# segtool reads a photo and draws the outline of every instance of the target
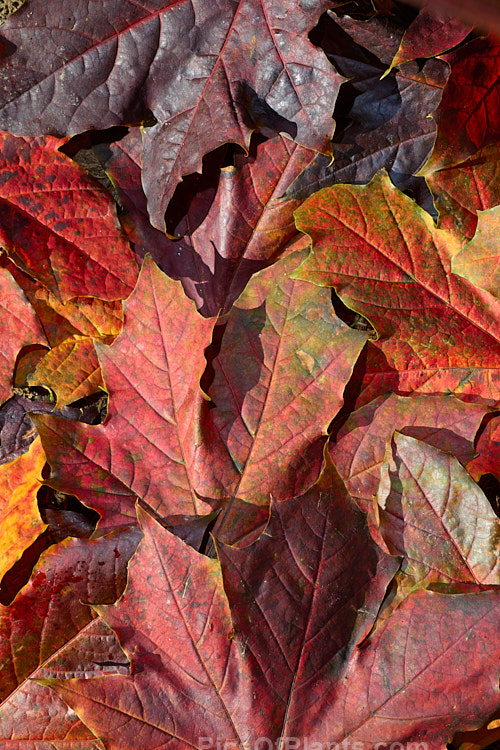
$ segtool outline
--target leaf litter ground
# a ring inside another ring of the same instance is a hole
[[[29,1],[0,28],[0,242],[1,246],[0,471],[2,526],[0,604],[0,746],[8,748],[279,748],[365,750],[484,748],[499,738],[499,517],[500,304],[498,290],[498,42],[462,19],[386,2],[227,2],[65,3]]]

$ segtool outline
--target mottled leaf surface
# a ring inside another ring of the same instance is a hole
[[[474,236],[453,258],[451,267],[453,272],[467,279],[476,286],[489,292],[496,298],[500,298],[500,249],[498,245],[498,234],[500,215],[500,207],[496,206],[478,214],[478,226]]]
[[[245,550],[220,549],[220,563],[198,555],[141,512],[144,539],[130,566],[130,581],[126,593],[115,606],[98,608],[102,618],[114,628],[132,664],[132,675],[47,682],[106,743],[119,748],[139,739],[143,748],[154,748],[173,740],[180,747],[204,747],[202,738],[250,745],[260,737],[308,737],[311,742],[359,741],[366,750],[375,744],[422,739],[422,728],[431,747],[443,745],[458,727],[472,726],[491,713],[498,701],[498,689],[490,690],[497,677],[497,657],[490,648],[498,616],[498,598],[494,592],[450,597],[423,591],[409,598],[362,648],[357,645],[369,632],[386,585],[396,564],[370,541],[363,519],[335,476],[303,497],[275,507],[267,536]],[[462,691],[464,674],[478,699],[472,702]],[[167,645],[176,642],[175,656]],[[430,695],[429,684],[438,685]]]
[[[476,39],[445,57],[451,68],[451,74],[444,92],[441,104],[435,116],[438,126],[438,135],[433,153],[422,171],[426,174],[444,167],[460,163],[484,147],[498,142],[500,132],[499,106],[500,45],[497,40],[493,37]]]
[[[25,454],[11,462],[0,466],[0,515],[2,532],[0,538],[0,579],[21,556],[24,551],[45,529],[45,525],[41,519],[37,504],[37,493],[42,484],[41,475],[46,459],[39,439],[36,439]]]
[[[366,332],[352,330],[334,314],[329,292],[314,285],[291,278],[291,274],[306,253],[302,251],[288,256],[252,278],[230,312],[220,351],[213,363],[214,377],[209,393],[215,407],[211,412],[214,425],[229,451],[236,471],[226,479],[228,491],[247,502],[265,504],[271,498],[284,500],[302,493],[317,479],[322,461],[322,449],[328,425],[343,403],[343,393],[355,363],[367,339]]]
[[[420,585],[438,581],[472,583],[486,585],[498,585],[500,580],[500,522],[483,493],[456,459],[449,454],[406,435],[395,432],[382,469],[382,478],[377,498],[381,534],[392,554],[405,555],[406,572]]]
[[[491,208],[500,203],[500,149],[497,144],[480,149],[474,156],[460,164],[441,169],[428,175],[426,179],[434,195],[434,202],[439,214],[439,227],[455,233],[463,241],[472,239],[477,228],[478,212]]]
[[[79,296],[93,296],[108,300],[124,298],[130,293],[137,278],[137,267],[125,237],[121,231],[111,199],[105,190],[88,178],[78,166],[58,150],[63,141],[53,138],[18,138],[3,132],[0,136],[0,244],[18,266],[36,279],[63,301]]]
[[[483,406],[464,403],[452,396],[421,396],[403,397],[392,393],[377,398],[370,403],[351,413],[335,440],[329,444],[329,453],[347,488],[362,510],[366,512],[371,508],[373,499],[379,487],[381,466],[385,458],[386,445],[395,429],[454,455],[465,464],[473,458],[475,436],[485,412]]]
[[[6,698],[20,685],[27,680],[54,654],[65,646],[90,623],[95,615],[86,602],[110,603],[116,600],[125,589],[127,564],[141,536],[137,529],[122,529],[96,540],[68,539],[46,550],[37,564],[29,581],[9,606],[0,606],[0,665],[1,669],[0,694],[2,699]]]
[[[288,132],[309,148],[329,151],[328,140],[334,128],[331,116],[340,79],[321,51],[308,42],[307,33],[330,3],[318,0],[306,6],[296,3],[284,9],[272,0],[225,1],[215,5],[199,0],[194,3],[150,0],[142,5],[114,0],[103,5],[70,0],[62,16],[57,1],[22,9],[2,27],[3,44],[15,45],[16,52],[2,62],[0,96],[0,126],[21,135],[70,135],[88,129],[122,125],[144,118],[150,109],[158,122],[145,133],[144,181],[154,225],[163,230],[163,214],[181,176],[199,170],[203,154],[228,141],[248,145],[251,131],[267,125]]]
[[[213,363],[214,377],[209,390],[211,409],[198,384],[205,368],[204,348],[209,344],[214,320],[201,318],[190,301],[179,295],[179,284],[166,278],[150,261],[146,261],[137,290],[126,303],[124,330],[112,346],[98,349],[111,402],[105,425],[94,427],[41,416],[36,420],[56,477],[69,476],[69,487],[79,495],[117,479],[161,515],[207,513],[211,508],[204,498],[236,497],[248,503],[267,505],[271,496],[282,500],[300,493],[318,479],[327,425],[343,402],[343,391],[368,335],[351,329],[335,316],[328,292],[306,282],[291,280],[290,273],[302,259],[304,252],[287,257],[256,276],[230,312],[219,352]],[[90,480],[95,471],[103,476],[94,485]],[[142,352],[147,340],[149,345],[147,358]],[[135,384],[136,397],[132,397],[131,385]]]
[[[28,384],[34,386],[45,386],[51,389],[55,395],[58,408],[97,392],[104,387],[99,364],[92,339],[72,337],[52,349],[40,360],[27,380]]]
[[[435,228],[430,217],[392,185],[386,176],[380,174],[367,186],[338,186],[323,190],[310,198],[296,213],[298,227],[313,239],[313,251],[294,276],[319,284],[333,286],[346,305],[366,317],[376,330],[379,338],[368,345],[362,403],[390,390],[405,394],[424,388],[425,392],[470,394],[485,400],[497,401],[500,358],[500,307],[492,296],[451,272],[452,257],[460,249],[457,240],[447,232]]]
[[[104,750],[104,745],[79,719],[77,715],[50,689],[33,681],[27,681],[0,706],[0,741],[5,749],[34,748],[45,750],[54,750],[62,746],[66,750]]]
[[[7,269],[0,268],[0,335],[3,343],[0,358],[0,403],[12,396],[13,372],[17,357],[22,347],[35,344],[47,345],[46,338],[40,322],[22,290],[17,284]]]

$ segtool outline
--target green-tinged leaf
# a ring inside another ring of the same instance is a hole
[[[220,563],[197,554],[140,511],[140,519],[145,537],[131,563],[128,589],[116,605],[97,609],[115,631],[132,665],[130,675],[112,675],[96,678],[45,681],[111,749],[138,746],[146,750],[169,745],[181,748],[215,748],[218,743],[235,743],[238,747],[251,748],[263,737],[273,744],[281,738],[298,738],[327,745],[356,742],[361,750],[425,739],[429,748],[442,748],[456,729],[476,726],[498,707],[498,649],[494,645],[500,603],[496,592],[451,596],[421,591],[408,598],[372,637],[366,639],[397,563],[371,542],[362,514],[356,509],[337,478],[330,475],[306,495],[273,507],[273,516],[265,535],[245,550],[220,548]]]
[[[483,493],[466,471],[453,456],[413,438],[396,432],[388,449],[381,473],[382,479],[377,497],[380,533],[391,553],[404,556],[406,574],[412,577],[415,585],[428,585],[435,582],[472,583],[483,585],[500,585],[500,522]]]
[[[500,400],[500,302],[466,280],[451,273],[452,258],[459,250],[458,241],[449,233],[435,228],[429,216],[406,196],[393,187],[386,175],[380,174],[367,186],[338,186],[323,190],[311,197],[296,213],[297,225],[313,239],[313,251],[294,275],[321,285],[333,286],[346,305],[365,316],[376,329],[379,339],[369,343],[360,400],[365,403],[380,394],[392,390],[402,394],[422,390],[428,393],[454,393],[495,403]]]
[[[362,510],[366,512],[371,511],[373,498],[377,492],[380,481],[380,471],[385,455],[386,445],[395,429],[435,447],[453,454],[464,464],[474,458],[474,439],[485,412],[484,406],[464,403],[452,396],[422,396],[402,397],[395,394],[386,394],[351,413],[334,440],[329,445],[329,453],[347,488]]]
[[[219,353],[213,364],[215,374],[209,393],[215,406],[211,413],[214,424],[227,447],[237,471],[227,490],[248,503],[267,503],[270,496],[278,500],[284,500],[302,493],[318,478],[322,457],[322,448],[329,423],[342,406],[344,389],[351,375],[353,367],[368,337],[365,332],[350,329],[334,313],[329,292],[290,276],[307,252],[300,251],[285,258],[253,277],[231,310]]]
[[[500,295],[500,247],[498,241],[500,230],[500,205],[487,210],[479,212],[477,230],[472,240],[463,247],[461,251],[453,257],[451,267],[453,272],[467,279],[476,286],[489,292],[498,299]]]

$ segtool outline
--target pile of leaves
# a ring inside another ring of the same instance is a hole
[[[392,2],[145,0],[29,0],[0,28],[0,461],[0,689],[1,748],[168,749],[436,750],[447,746],[480,750],[500,738],[499,644],[500,526],[500,42],[463,21]]]

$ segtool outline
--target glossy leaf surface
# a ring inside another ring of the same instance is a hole
[[[346,305],[365,316],[375,328],[379,337],[376,342],[370,342],[367,354],[371,359],[364,386],[370,393],[363,396],[363,403],[388,390],[408,394],[423,387],[426,392],[469,393],[484,399],[498,399],[497,385],[500,362],[500,308],[492,296],[478,289],[464,279],[451,273],[451,260],[460,247],[453,236],[434,227],[430,218],[408,198],[394,188],[386,176],[380,174],[367,186],[338,186],[321,191],[307,201],[296,213],[298,227],[313,239],[313,252],[294,276],[319,284],[333,286]]]
[[[422,203],[430,201],[423,179],[412,176],[422,167],[429,156],[435,139],[436,127],[430,115],[437,109],[450,70],[443,60],[427,60],[422,65],[411,62],[387,74],[387,50],[374,47],[374,41],[386,40],[391,50],[399,30],[390,26],[380,35],[382,20],[375,17],[368,22],[354,23],[346,17],[340,19],[331,15],[322,25],[322,34],[316,31],[315,41],[324,48],[331,62],[349,80],[342,86],[337,110],[334,114],[338,118],[337,131],[332,145],[334,161],[320,153],[288,189],[288,196],[303,199],[321,188],[340,183],[362,183],[370,181],[377,171],[383,168],[387,169],[393,181],[403,190],[409,190]]]

